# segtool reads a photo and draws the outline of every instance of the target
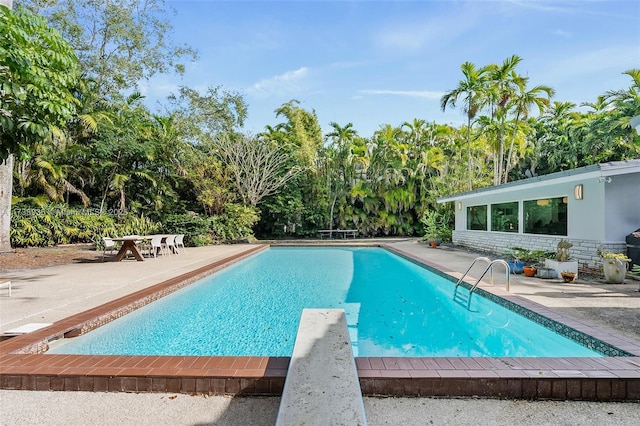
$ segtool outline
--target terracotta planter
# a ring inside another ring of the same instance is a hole
[[[534,277],[537,271],[537,268],[533,266],[524,266],[523,269],[524,275],[528,277]]]
[[[433,240],[432,241],[431,239],[430,244],[432,248],[436,248],[438,245],[437,241]]]

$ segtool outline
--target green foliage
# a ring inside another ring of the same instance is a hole
[[[448,211],[441,213],[435,210],[429,210],[420,219],[420,221],[424,226],[425,233],[422,239],[424,241],[436,240],[437,239],[444,241],[451,241],[452,235],[452,229],[451,224],[452,220],[451,215]]]
[[[226,204],[224,214],[212,216],[213,224],[213,231],[216,240],[220,242],[232,242],[251,238],[253,235],[253,227],[259,219],[257,212],[254,208],[233,204]]]
[[[573,245],[573,244],[566,240],[562,239],[558,242],[557,247],[557,251],[555,257],[557,261],[564,262],[570,260],[570,255],[569,250]]]
[[[162,232],[170,234],[185,234],[184,242],[186,246],[198,246],[209,245],[214,242],[214,238],[212,229],[212,221],[210,217],[193,214],[182,214],[178,215],[171,215],[164,218]]]
[[[629,262],[633,261],[623,253],[618,253],[607,250],[601,245],[597,251],[597,256],[604,260],[619,260],[623,262]]]
[[[127,215],[123,221],[120,222],[116,225],[115,236],[136,235],[152,235],[158,233],[162,226],[160,223],[155,222],[149,218],[144,216],[139,217],[132,215]],[[111,236],[113,235],[106,234],[102,236]]]
[[[177,46],[171,38],[172,28],[163,0],[129,1],[94,0],[74,1],[65,1],[22,0],[21,3],[38,13],[47,17],[51,25],[58,29],[77,52],[84,75],[94,80],[96,93],[101,97],[118,98],[123,91],[135,90],[138,83],[158,73],[182,72],[184,68],[183,61],[195,59],[195,52],[187,46]]]
[[[204,216],[192,214],[172,215],[165,218],[162,230],[163,233],[177,234],[185,234],[185,245],[190,246],[199,246],[212,244],[215,242],[223,243],[237,241],[252,238],[253,233],[252,229],[258,219],[255,209],[233,204],[226,204],[223,214],[210,216]]]
[[[32,143],[41,142],[50,135],[52,127],[61,126],[71,117],[75,110],[75,101],[69,90],[76,84],[78,77],[78,67],[75,53],[56,30],[49,28],[45,19],[22,8],[12,11],[2,4],[0,12],[0,89],[0,159],[6,159],[11,154],[15,154],[20,158],[29,157]]]
[[[72,209],[63,204],[51,204],[38,208],[18,205],[12,209],[11,224],[11,242],[14,247],[37,246],[51,246],[61,244],[100,242],[103,235],[117,235],[115,218],[111,216],[101,215],[92,210],[82,210]]]
[[[545,259],[554,257],[556,253],[554,252],[543,250],[531,250],[519,247],[511,247],[509,250],[503,253],[503,256],[509,259],[526,262],[528,264],[532,264],[540,262]]]

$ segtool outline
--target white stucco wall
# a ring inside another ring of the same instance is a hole
[[[615,241],[624,240],[626,236],[640,227],[640,174],[631,174],[629,175],[611,176],[611,183],[606,183],[606,196],[604,201],[605,211],[605,232],[604,239],[607,241]]]
[[[513,246],[554,251],[559,239],[566,239],[573,243],[571,254],[582,266],[595,267],[601,263],[597,255],[598,246],[617,252],[626,252],[625,236],[640,227],[640,160],[630,160],[625,162],[609,163],[527,180],[468,193],[453,195],[439,202],[454,202],[456,215],[453,242],[457,244],[488,251],[500,253]],[[523,201],[567,196],[567,236],[523,234]],[[490,204],[515,201],[519,202],[519,233],[467,230],[467,206],[488,205],[488,227],[491,223]],[[583,189],[583,199],[575,200],[574,187],[580,184]]]
[[[564,238],[575,239],[596,240],[603,241],[605,236],[605,184],[599,182],[596,173],[589,176],[573,176],[557,182],[536,182],[515,186],[501,190],[482,192],[461,197],[462,208],[458,210],[458,200],[455,209],[456,214],[455,231],[466,231],[467,207],[469,206],[518,201],[520,218],[519,222],[520,232],[522,232],[523,220],[523,214],[522,201],[549,198],[567,197],[567,209],[568,225],[567,234]],[[574,187],[579,184],[583,184],[583,200],[574,199]]]

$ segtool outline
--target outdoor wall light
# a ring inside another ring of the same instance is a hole
[[[457,204],[457,209],[460,210],[462,209],[462,204],[463,203],[459,202]]]
[[[581,184],[579,184],[574,187],[574,198],[577,200],[582,200],[583,198],[583,185]]]

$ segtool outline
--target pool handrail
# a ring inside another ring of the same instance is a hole
[[[475,290],[479,283],[489,270],[491,270],[490,283],[493,286],[493,264],[502,264],[505,266],[506,274],[506,291],[509,292],[510,286],[510,269],[508,263],[502,259],[498,259],[492,260],[486,257],[476,257],[473,261],[469,267],[456,283],[454,293],[456,292],[458,287],[477,261],[483,261],[488,263],[488,265],[485,269],[481,275],[476,281],[469,291],[471,293]]]

